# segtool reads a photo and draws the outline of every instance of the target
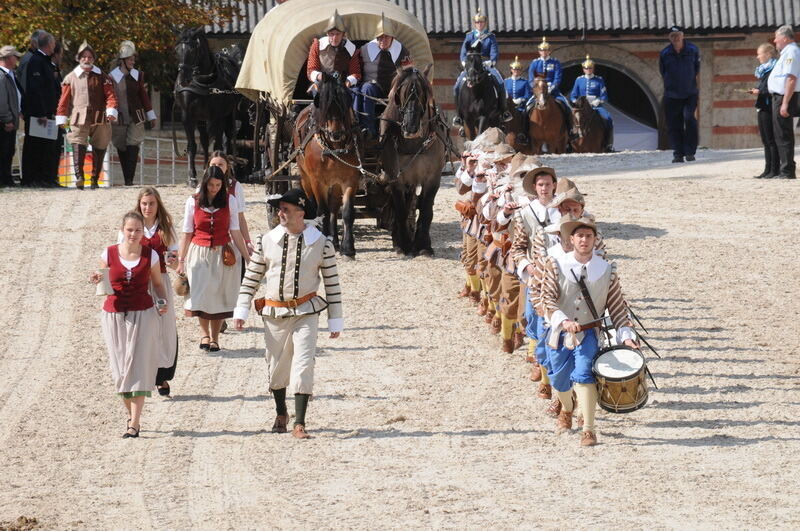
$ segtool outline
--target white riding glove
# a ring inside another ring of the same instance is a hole
[[[595,100],[591,102],[591,105],[596,108],[597,107],[602,103],[599,99],[595,99]]]

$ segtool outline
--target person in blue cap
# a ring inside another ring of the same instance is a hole
[[[507,96],[513,103],[516,109],[520,114],[521,123],[520,132],[517,136],[517,142],[524,144],[528,143],[527,131],[528,123],[528,118],[526,110],[526,104],[532,96],[531,86],[523,75],[523,66],[517,55],[510,66],[512,75],[505,79],[504,83]]]
[[[685,161],[694,161],[698,142],[698,125],[695,116],[698,100],[697,79],[700,67],[700,55],[697,47],[684,39],[684,34],[680,27],[672,26],[669,35],[670,44],[660,52],[659,65],[664,84],[664,100],[665,116],[671,144],[673,149],[673,163],[681,163]]]
[[[546,37],[542,37],[542,42],[538,45],[538,49],[540,57],[532,61],[528,70],[528,82],[532,87],[536,77],[544,77],[548,84],[549,93],[553,96],[560,105],[567,125],[568,134],[570,139],[574,138],[571,108],[566,98],[560,91],[560,84],[562,77],[562,73],[561,64],[559,60],[551,56],[551,45],[546,41]]]
[[[480,46],[481,53],[485,59],[484,63],[497,82],[498,108],[503,122],[509,122],[512,118],[506,107],[506,102],[503,91],[504,81],[502,76],[495,66],[499,57],[499,53],[496,36],[487,30],[487,17],[479,7],[473,18],[474,29],[466,34],[460,50],[460,60],[463,68],[465,64],[468,50]],[[454,92],[455,100],[458,101],[458,96],[466,76],[466,72],[462,70],[458,77],[454,86]],[[456,116],[453,121],[454,125],[463,125],[460,117]]]
[[[573,86],[570,98],[573,103],[580,97],[586,97],[604,121],[606,125],[605,140],[603,144],[608,152],[613,151],[613,121],[611,115],[603,106],[608,100],[606,85],[602,77],[594,74],[595,64],[588,54],[582,65],[584,75],[577,78]]]

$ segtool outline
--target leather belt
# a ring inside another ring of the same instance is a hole
[[[263,298],[253,299],[255,310],[260,313],[265,306],[284,308],[290,308],[294,309],[317,296],[317,292],[312,292],[296,299],[282,301]]]

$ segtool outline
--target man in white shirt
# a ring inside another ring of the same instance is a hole
[[[22,96],[20,85],[14,74],[14,70],[21,55],[14,46],[3,46],[0,50],[0,187],[13,186],[13,181],[11,171],[11,165],[16,146],[16,134],[18,127]]]
[[[768,88],[772,96],[773,125],[780,161],[780,171],[776,178],[796,179],[796,168],[794,158],[794,136],[792,116],[800,116],[800,104],[797,94],[800,90],[800,85],[797,81],[800,76],[800,48],[796,43],[793,29],[789,24],[776,29],[774,40],[776,47],[780,52],[780,56],[772,71],[768,80]]]

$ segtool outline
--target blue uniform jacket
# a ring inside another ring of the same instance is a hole
[[[461,62],[464,63],[468,51],[476,40],[481,40],[481,53],[484,58],[491,61],[496,64],[498,60],[499,55],[497,43],[495,35],[489,32],[484,32],[480,34],[474,30],[467,33],[461,48],[460,55]]]
[[[504,83],[506,92],[511,99],[523,98],[526,103],[528,99],[532,97],[532,91],[528,80],[524,78],[514,79],[510,77],[504,80]],[[524,103],[521,105],[524,107]]]
[[[698,93],[696,77],[700,69],[700,57],[698,47],[685,40],[680,54],[676,53],[671,43],[660,52],[659,63],[660,71],[664,81],[665,97],[678,99],[682,99]]]
[[[570,100],[573,102],[582,96],[595,96],[602,103],[607,103],[607,90],[603,78],[599,76],[595,75],[590,79],[584,75],[577,78],[574,84],[570,96]]]
[[[546,80],[551,86],[551,92],[558,92],[562,76],[561,64],[557,59],[550,57],[546,59],[539,58],[532,61],[529,67],[528,74],[528,81],[532,84],[536,75],[545,76]]]

